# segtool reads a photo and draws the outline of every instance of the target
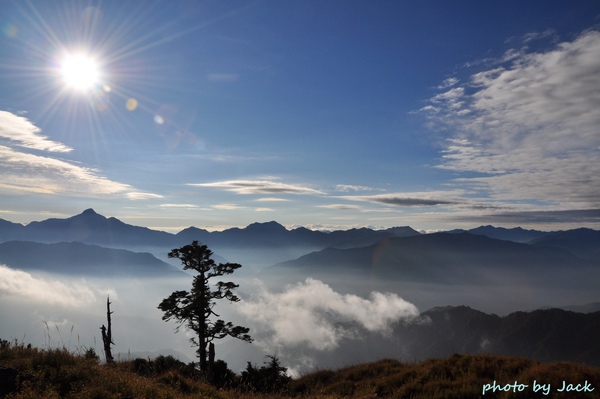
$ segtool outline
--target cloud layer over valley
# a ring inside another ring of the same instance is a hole
[[[389,293],[372,292],[368,300],[355,295],[338,293],[322,281],[307,278],[304,282],[286,286],[281,293],[273,293],[264,288],[253,297],[240,303],[237,308],[251,323],[256,324],[256,330],[262,334],[257,342],[267,350],[281,350],[286,347],[304,346],[318,350],[330,350],[336,348],[342,338],[356,338],[354,332],[343,327],[339,322],[355,322],[367,330],[384,334],[388,332],[391,324],[400,320],[409,320],[418,316],[419,312],[415,306],[395,294]]]
[[[20,270],[16,270],[0,264],[0,297],[9,298],[12,300],[21,300],[37,302],[69,308],[85,307],[97,302],[100,292],[94,289],[84,281],[66,283],[50,276],[43,277],[35,276],[31,274]]]

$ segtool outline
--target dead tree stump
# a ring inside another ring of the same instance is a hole
[[[114,313],[110,311],[110,304],[109,297],[107,297],[107,319],[108,329],[103,324],[101,328],[102,338],[104,346],[104,350],[106,358],[106,363],[113,363],[114,361],[111,350],[111,345],[115,345],[112,339],[111,318],[111,314]]]

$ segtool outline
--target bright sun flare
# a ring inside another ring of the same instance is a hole
[[[67,55],[63,60],[61,64],[61,71],[65,84],[69,87],[81,91],[87,90],[93,87],[99,80],[99,71],[96,63],[92,58],[84,54],[75,54],[73,55]]]

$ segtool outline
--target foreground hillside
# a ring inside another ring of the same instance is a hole
[[[21,398],[155,398],[273,398],[290,397],[335,398],[349,397],[354,398],[479,398],[483,397],[502,398],[506,397],[517,398],[543,397],[562,398],[600,398],[600,369],[569,362],[542,363],[519,357],[456,355],[443,359],[433,359],[416,363],[404,363],[390,359],[348,367],[336,371],[322,370],[307,374],[291,382],[278,392],[261,393],[240,385],[218,389],[198,380],[189,366],[168,358],[162,358],[162,362],[133,361],[121,362],[111,366],[99,364],[94,356],[70,353],[63,349],[39,349],[1,342],[0,354],[0,379],[8,367],[20,371],[23,382],[19,392],[6,393],[8,385],[4,379],[0,385],[0,397]],[[492,391],[494,382],[510,392]],[[558,392],[564,385],[580,391]],[[538,387],[545,387],[534,393],[534,380]],[[482,395],[485,386],[490,390]]]

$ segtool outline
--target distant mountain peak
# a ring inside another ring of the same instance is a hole
[[[287,231],[287,230],[284,226],[275,221],[272,221],[268,222],[263,222],[265,223],[256,222],[249,225],[245,228],[245,230],[250,231],[282,231],[280,232]]]
[[[97,213],[94,209],[90,208],[85,210],[80,214],[75,216],[68,219],[66,220],[75,220],[79,219],[87,221],[102,222],[106,221],[107,219],[106,217],[102,215]]]
[[[82,216],[86,216],[99,215],[93,210],[95,209],[90,208],[85,210],[81,213]]]

